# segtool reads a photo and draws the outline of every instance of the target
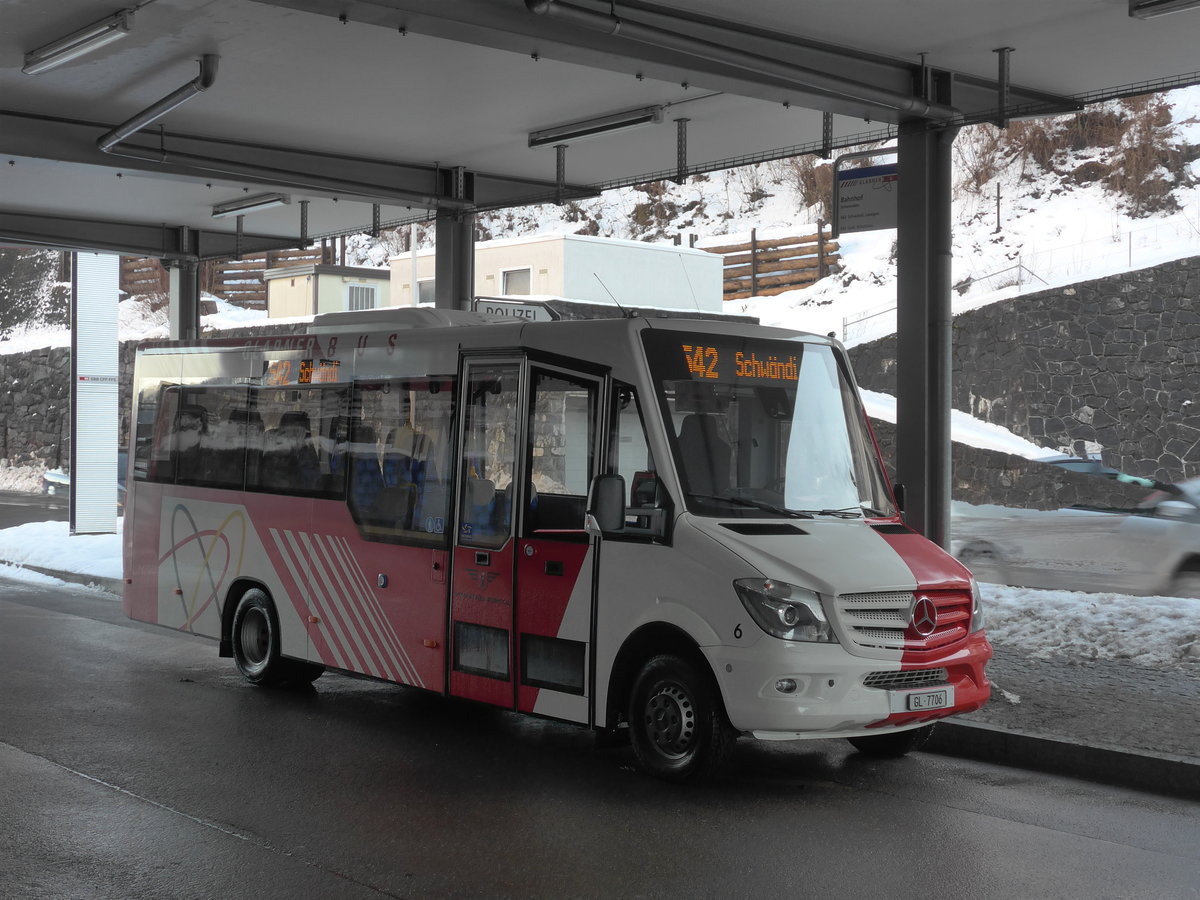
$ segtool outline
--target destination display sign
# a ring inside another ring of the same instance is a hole
[[[802,345],[767,345],[743,341],[735,342],[706,340],[702,342],[681,341],[678,349],[693,380],[724,383],[775,384],[794,383],[798,378]]]

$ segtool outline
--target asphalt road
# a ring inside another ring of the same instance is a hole
[[[81,588],[0,582],[0,655],[6,676],[0,698],[0,895],[6,898],[541,897],[1200,897],[1200,804],[924,753],[888,763],[863,759],[842,742],[772,745],[742,741],[728,771],[709,786],[680,788],[636,774],[628,749],[595,750],[586,731],[362,680],[326,675],[306,692],[271,691],[248,687],[209,642],[125,620],[112,598]]]
[[[0,491],[0,529],[33,522],[54,521],[66,521],[69,516],[69,498],[65,495],[50,495],[11,491]]]

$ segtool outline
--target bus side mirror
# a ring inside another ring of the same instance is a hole
[[[625,518],[625,479],[619,474],[603,474],[597,476],[592,480],[589,492],[585,521],[585,529],[589,535],[599,536],[607,532],[623,531]]]
[[[905,486],[901,483],[897,483],[893,485],[893,494],[897,509],[901,512],[903,512],[905,508]]]

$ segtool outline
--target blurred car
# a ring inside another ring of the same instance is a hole
[[[61,468],[48,470],[43,474],[42,485],[42,493],[50,495],[65,495],[69,493],[71,477],[69,469]],[[118,509],[123,511],[125,503],[128,456],[128,452],[123,450],[116,453],[117,485],[117,495]]]
[[[1104,465],[1099,459],[1070,456],[1053,457],[1039,460],[1041,462],[1059,467],[1067,470],[1084,474],[1091,474],[1114,479],[1122,474],[1117,469]]]
[[[1175,485],[1160,485],[1133,510],[1109,510],[1075,507],[1044,511],[953,503],[952,508],[952,551],[981,581],[1037,588],[1200,598],[1200,479]]]

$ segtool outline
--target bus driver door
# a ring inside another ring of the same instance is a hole
[[[587,489],[597,463],[597,419],[601,382],[595,378],[535,364],[529,365],[523,381],[520,363],[492,360],[468,361],[463,382],[462,467],[451,593],[451,694],[572,721],[588,722],[589,671],[593,609],[591,540],[582,528]]]

